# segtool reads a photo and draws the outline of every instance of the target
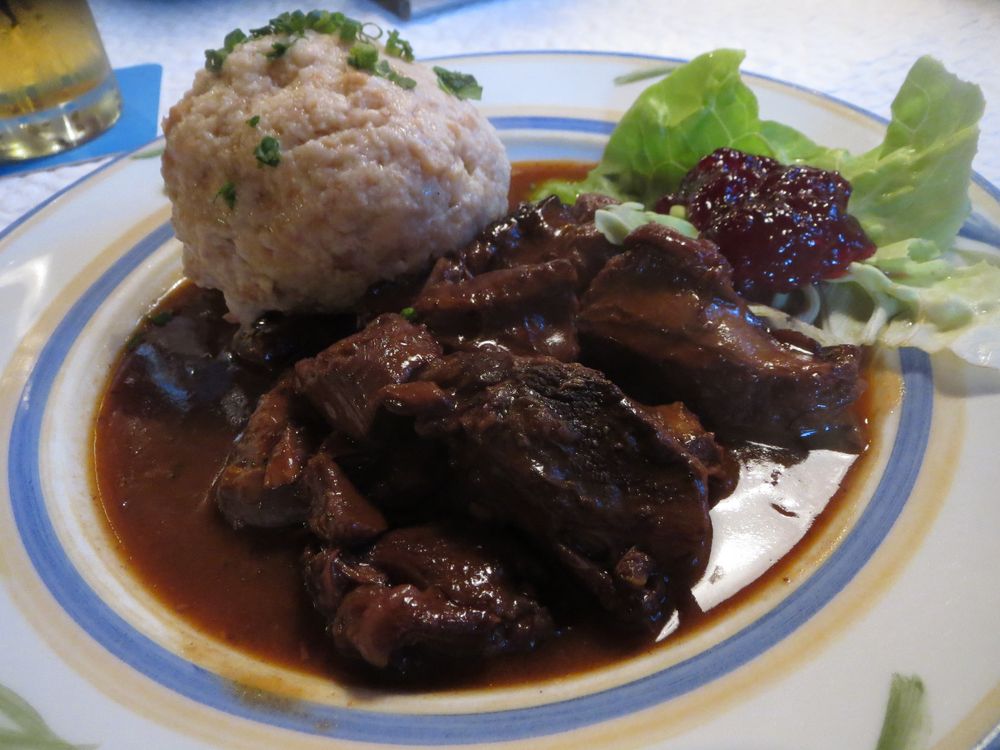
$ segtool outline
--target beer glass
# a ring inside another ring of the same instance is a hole
[[[96,26],[86,0],[0,0],[0,162],[12,162],[56,153],[89,140],[113,125],[121,111],[120,95]]]

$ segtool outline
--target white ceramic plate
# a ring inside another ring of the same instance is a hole
[[[875,748],[893,673],[916,674],[926,683],[932,725],[928,748],[1000,748],[1000,588],[995,575],[1000,563],[1000,465],[994,451],[1000,414],[1000,376],[911,351],[885,359],[885,376],[874,385],[880,414],[874,449],[854,493],[791,566],[727,616],[644,657],[571,678],[500,690],[387,696],[354,690],[252,660],[198,633],[139,586],[121,561],[92,497],[90,433],[96,402],[114,357],[141,314],[180,277],[179,248],[171,232],[156,159],[127,157],[110,164],[9,228],[0,239],[0,437],[0,674],[0,747],[12,746],[5,728],[111,748],[316,748],[350,744],[632,747],[863,750]],[[512,53],[451,57],[449,65],[475,74],[487,92],[483,108],[500,131],[513,160],[564,158],[596,160],[614,123],[644,84],[613,86],[613,77],[665,61],[616,54]],[[883,127],[879,118],[823,95],[749,75],[765,117],[789,123],[822,143],[861,150],[879,141]],[[963,232],[965,238],[1000,245],[1000,193],[978,178],[971,191],[974,213]],[[753,539],[759,529],[741,520],[726,537]],[[818,467],[799,481],[802,488],[830,478]],[[754,559],[766,562],[774,531]],[[889,396],[901,381],[904,397]]]

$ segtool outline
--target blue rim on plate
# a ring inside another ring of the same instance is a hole
[[[386,713],[300,701],[288,712],[246,703],[235,696],[227,680],[159,646],[119,617],[84,581],[60,545],[41,493],[39,446],[43,416],[56,377],[77,337],[108,295],[147,258],[173,236],[170,225],[165,223],[138,242],[79,297],[45,344],[23,390],[16,409],[9,445],[9,487],[17,530],[39,576],[62,607],[88,634],[118,658],[162,685],[204,705],[244,718],[302,732],[356,741],[434,745],[515,740],[576,729],[645,709],[692,691],[736,669],[783,640],[823,608],[862,569],[890,531],[906,503],[919,472],[930,431],[934,389],[929,356],[916,350],[902,350],[900,359],[905,388],[899,426],[886,469],[870,503],[848,536],[804,584],[765,615],[724,641],[690,659],[624,685],[580,697],[526,708],[471,714],[420,714]],[[558,130],[606,134],[615,125],[607,121],[544,117],[506,117],[493,120],[498,129]],[[840,104],[882,123],[886,120],[853,105],[800,86],[756,75]],[[976,173],[973,180],[998,202],[1000,191]],[[0,233],[0,240],[38,211],[40,205]],[[684,62],[676,59],[636,55],[636,59]]]

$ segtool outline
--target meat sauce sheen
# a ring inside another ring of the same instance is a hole
[[[301,558],[308,532],[242,529],[237,533],[223,520],[210,489],[257,398],[272,385],[270,379],[224,355],[224,348],[237,328],[224,320],[225,307],[220,294],[183,283],[166,296],[142,324],[115,367],[98,414],[95,433],[95,476],[99,497],[121,553],[134,573],[165,605],[208,634],[263,659],[298,670],[332,678],[343,684],[387,687],[404,690],[491,686],[535,681],[598,667],[650,649],[647,637],[627,635],[571,596],[551,604],[559,621],[573,624],[532,653],[508,655],[401,678],[391,671],[381,672],[339,658],[303,588]],[[590,165],[564,162],[515,164],[511,187],[511,206],[524,198],[534,183],[552,177],[581,178]],[[682,614],[688,633],[698,622],[719,616],[725,605],[704,616],[692,605]],[[177,358],[160,357],[147,342],[156,338],[160,350],[177,351]],[[763,578],[776,575],[795,553]],[[750,596],[757,583],[738,596]],[[837,505],[834,497],[824,515]],[[847,480],[837,496],[846,493]]]

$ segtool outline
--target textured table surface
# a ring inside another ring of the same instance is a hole
[[[1000,185],[1000,0],[841,0],[821,3],[810,0],[703,0],[697,4],[655,0],[485,0],[410,22],[401,22],[371,0],[352,0],[323,6],[401,29],[420,56],[517,49],[557,49],[623,51],[687,58],[722,45],[747,49],[745,70],[772,76],[824,92],[884,115],[909,66],[920,54],[934,54],[963,79],[975,81],[982,87],[988,103],[975,168],[992,183]],[[164,69],[160,116],[184,93],[203,60],[203,49],[220,45],[223,35],[234,27],[260,25],[277,13],[296,7],[285,0],[171,0],[90,0],[112,63],[116,68],[146,62],[160,63]],[[98,161],[49,171],[0,179],[0,230],[53,193],[100,165]]]

